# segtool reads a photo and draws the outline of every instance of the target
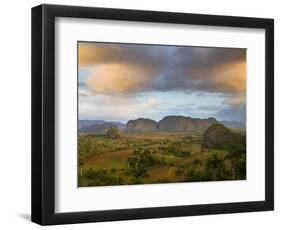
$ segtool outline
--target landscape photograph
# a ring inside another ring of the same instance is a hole
[[[165,45],[94,42],[78,41],[77,46],[78,76],[78,114],[77,169],[78,187],[175,183],[206,182],[240,180],[246,180],[246,77],[246,48],[205,47]]]

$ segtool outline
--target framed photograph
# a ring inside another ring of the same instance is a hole
[[[116,9],[50,5],[40,5],[32,9],[32,221],[44,225],[185,216],[273,210],[274,205],[274,19],[254,18]]]

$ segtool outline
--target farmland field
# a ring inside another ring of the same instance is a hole
[[[105,134],[79,135],[79,142],[78,186],[89,186],[122,185],[181,182],[229,180],[246,179],[246,163],[245,154],[240,154],[238,158],[229,157],[230,150],[226,149],[219,149],[203,147],[203,134],[198,132],[180,132],[130,133],[123,132],[119,137],[111,137]]]

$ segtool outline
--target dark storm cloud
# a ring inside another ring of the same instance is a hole
[[[163,92],[172,90],[185,91],[218,92],[218,93],[239,92],[245,91],[246,65],[246,49],[219,48],[191,47],[144,45],[124,44],[86,43],[79,43],[79,67],[84,67],[91,66],[98,67],[98,71],[94,73],[92,77],[89,81],[90,88],[97,93],[133,93],[156,91],[161,91]],[[103,79],[106,75],[108,79]]]
[[[130,44],[93,43],[92,43],[79,43],[79,64],[81,67],[86,66],[93,65],[116,64],[120,64],[136,66],[141,66],[145,69],[156,69],[161,70],[165,66],[168,61],[169,53],[174,49],[173,47],[163,46],[136,45]]]
[[[224,63],[236,61],[245,61],[246,55],[245,49],[227,48],[220,48],[200,47],[178,47],[175,53],[175,56],[177,56],[177,62],[181,66],[187,66],[185,65],[196,67],[208,67],[221,64]]]
[[[246,66],[245,60],[246,51],[242,49],[213,48],[193,47],[180,47],[173,51],[172,61],[167,64],[165,70],[156,79],[154,86],[161,91],[167,91],[172,89],[193,91],[212,92],[221,92],[225,93],[230,92],[241,92],[245,90]]]

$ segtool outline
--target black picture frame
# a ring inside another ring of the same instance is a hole
[[[156,218],[186,216],[259,211],[274,210],[274,19],[223,16],[179,13],[100,8],[54,5],[40,5],[32,8],[32,210],[32,221],[42,225],[65,224],[91,222],[124,220],[150,218]],[[79,212],[63,213],[55,213],[55,62],[55,17],[62,17],[132,21],[162,23],[185,24],[219,26],[265,29],[265,65],[266,115],[265,140],[266,144],[265,151],[265,201],[211,204],[147,208]]]

